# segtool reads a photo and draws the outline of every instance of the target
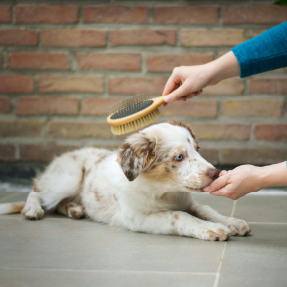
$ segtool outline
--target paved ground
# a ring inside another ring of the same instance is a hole
[[[250,223],[252,230],[251,235],[247,237],[233,237],[227,242],[207,242],[195,239],[175,236],[164,236],[130,232],[109,227],[105,225],[87,220],[72,220],[60,215],[52,214],[46,215],[44,219],[39,221],[29,221],[24,219],[18,214],[0,216],[0,287],[29,286],[29,287],[62,286],[96,286],[107,287],[136,286],[179,287],[184,286],[209,287],[264,286],[287,286],[287,194],[264,194],[249,195],[236,202],[224,198],[220,198],[206,194],[202,195],[196,195],[197,200],[210,205],[223,214],[230,215],[244,219]],[[0,192],[0,202],[8,202],[25,200],[27,193]]]

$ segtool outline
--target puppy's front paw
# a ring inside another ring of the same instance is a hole
[[[27,205],[27,203],[24,208],[21,213],[22,213],[22,215],[31,220],[35,220],[40,219],[44,216],[44,210],[40,207],[42,206],[38,206],[35,204],[31,204]]]
[[[228,240],[229,234],[230,236],[230,231],[227,227],[222,224],[218,223],[212,223],[210,222],[200,231],[199,236],[200,239],[211,241],[224,241]]]
[[[244,236],[248,235],[251,231],[251,229],[249,225],[243,220],[230,217],[227,220],[227,225],[228,227],[231,231],[231,235],[235,235]]]

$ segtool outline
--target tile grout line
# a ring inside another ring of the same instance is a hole
[[[223,251],[221,256],[219,265],[216,275],[215,281],[213,287],[217,287],[219,282],[220,273],[221,269],[224,256],[227,244],[227,242],[224,243]],[[237,203],[237,200],[235,200],[233,204],[232,210],[231,213],[231,215],[229,216],[233,217],[234,215]]]
[[[232,212],[231,213],[231,217],[233,217],[235,213],[235,211],[237,204],[237,200],[235,200],[233,204]]]
[[[212,276],[216,275],[216,273],[208,272],[179,272],[159,271],[141,271],[133,270],[135,271],[129,270],[96,270],[86,269],[88,270],[82,269],[62,269],[44,268],[0,268],[0,270],[43,270],[48,271],[75,272],[75,271],[86,272],[106,273],[114,272],[117,273],[144,273],[161,274],[165,274],[184,275],[184,274],[189,275],[208,275]]]
[[[225,254],[225,250],[226,248],[227,242],[224,243],[223,251],[221,256],[219,265],[218,270],[216,274],[216,276],[215,281],[213,287],[217,287],[218,285],[220,274],[222,264],[224,255]]]
[[[260,224],[258,225],[262,224],[271,225],[269,224],[276,225],[286,225],[287,223],[287,222],[247,222],[250,224]]]

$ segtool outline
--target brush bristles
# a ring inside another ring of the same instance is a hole
[[[137,104],[141,104],[151,99],[152,97],[152,95],[146,94],[139,94],[141,95],[132,96],[125,99],[113,105],[109,110],[109,114],[111,117],[111,115],[126,109],[131,107],[132,106]]]
[[[139,129],[144,127],[156,120],[160,115],[160,113],[158,109],[155,109],[155,110],[145,116],[138,119],[129,123],[118,126],[112,126],[111,129],[112,133],[116,135],[120,135],[132,132]]]

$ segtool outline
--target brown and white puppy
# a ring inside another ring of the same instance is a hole
[[[45,211],[41,208],[50,209],[56,207],[57,211],[70,217],[78,219],[86,215],[93,220],[123,227],[129,230],[159,234],[174,234],[208,240],[226,240],[229,235],[247,235],[251,229],[245,221],[221,215],[208,206],[203,206],[192,200],[191,192],[200,192],[218,176],[220,172],[198,154],[198,143],[190,127],[177,121],[171,123],[164,123],[151,126],[130,136],[118,151],[113,152],[103,149],[85,148],[64,154],[53,161],[47,168],[43,174],[34,180],[34,186],[25,203],[0,204],[0,214],[18,212],[22,211],[23,215],[30,219],[39,219],[43,217]]]

